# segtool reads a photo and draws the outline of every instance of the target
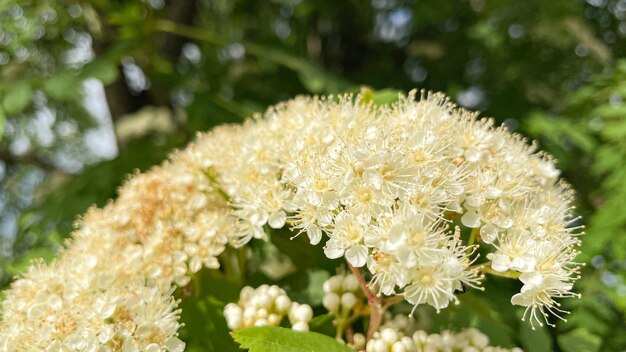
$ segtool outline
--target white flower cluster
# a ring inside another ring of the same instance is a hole
[[[14,283],[3,301],[3,315],[0,327],[0,351],[97,351],[152,352],[163,351],[178,352],[184,350],[185,345],[178,337],[180,311],[176,308],[178,303],[172,296],[172,285],[186,286],[191,275],[203,266],[214,268],[219,266],[216,256],[224,250],[224,246],[234,237],[236,221],[223,197],[216,191],[210,178],[205,175],[201,165],[191,162],[190,157],[193,153],[189,151],[174,156],[171,161],[144,174],[133,177],[121,188],[119,198],[102,209],[91,208],[80,222],[80,227],[74,234],[68,248],[50,265],[39,263],[31,266],[28,272]]]
[[[357,310],[363,301],[363,296],[358,279],[352,274],[340,274],[331,277],[323,283],[323,291],[324,293],[322,301],[323,305],[328,311],[336,316],[345,317],[349,316],[351,312]]]
[[[228,243],[239,246],[254,238],[267,238],[264,227],[279,228],[288,225],[299,234],[307,235],[313,245],[325,240],[324,251],[329,258],[345,257],[353,267],[366,267],[372,275],[371,288],[384,295],[403,295],[412,305],[427,303],[438,310],[457,300],[454,292],[465,286],[478,287],[482,268],[473,264],[475,245],[464,245],[460,235],[472,228],[472,237],[491,248],[486,269],[496,272],[516,271],[524,285],[511,302],[528,307],[525,315],[540,323],[549,312],[558,315],[561,311],[555,299],[575,295],[570,291],[577,276],[576,246],[579,242],[572,229],[572,192],[559,178],[551,159],[502,127],[493,127],[493,122],[455,108],[440,94],[430,94],[417,101],[413,93],[390,106],[374,107],[360,97],[298,98],[277,106],[239,126],[223,126],[201,136],[184,150],[174,153],[169,161],[146,173],[133,176],[120,190],[119,199],[100,209],[91,209],[84,217],[67,250],[50,265],[36,264],[6,292],[0,329],[0,349],[15,351],[50,350],[78,351],[92,345],[106,350],[182,350],[182,343],[176,337],[178,311],[170,294],[172,285],[187,285],[191,274],[203,267],[218,268],[218,256]],[[96,301],[111,302],[113,316],[97,311]],[[452,228],[457,218],[466,229]]]
[[[380,331],[376,332],[373,338],[368,341],[365,347],[365,352],[508,352],[523,352],[518,348],[508,349],[497,347],[489,346],[489,339],[486,335],[474,328],[470,328],[457,333],[445,330],[440,334],[428,334],[423,331],[417,331],[411,335],[407,335],[400,330],[392,327],[381,327]]]
[[[313,312],[310,306],[291,301],[284,290],[274,285],[270,286],[266,285],[262,285],[256,289],[248,286],[244,287],[241,291],[238,303],[230,303],[225,306],[224,313],[229,329],[234,330],[255,326],[279,326],[285,315],[288,315],[293,330],[300,331],[309,331],[308,322],[313,318]]]
[[[242,244],[253,238],[265,238],[264,226],[279,228],[288,223],[297,234],[306,234],[313,245],[325,239],[324,252],[330,258],[344,257],[353,267],[367,267],[373,277],[370,286],[380,294],[402,295],[413,305],[427,303],[438,310],[457,300],[455,292],[467,286],[478,288],[482,267],[475,264],[475,244],[485,245],[491,252],[485,265],[491,272],[516,271],[525,286],[513,299],[511,303],[526,306],[531,319],[541,325],[548,313],[560,314],[556,298],[572,296],[572,283],[578,277],[577,264],[573,262],[579,241],[573,232],[572,191],[560,180],[553,160],[504,127],[494,127],[492,119],[476,119],[476,115],[455,107],[441,94],[424,94],[419,102],[412,93],[391,106],[377,107],[349,96],[334,98],[298,98],[270,109],[264,117],[249,121],[242,126],[220,130],[213,139],[203,141],[212,152],[212,162],[218,183],[230,198],[239,219],[237,233]],[[461,238],[462,233],[476,243],[469,246]]]

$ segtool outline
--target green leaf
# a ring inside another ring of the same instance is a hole
[[[313,319],[309,321],[309,328],[311,331],[320,333],[326,335],[331,336],[335,336],[336,332],[336,327],[333,323],[335,316],[329,313],[314,317]]]
[[[373,100],[375,105],[388,105],[398,101],[401,91],[393,89],[382,89],[384,90],[375,91],[373,95]]]
[[[299,332],[285,328],[264,326],[266,327],[256,327],[237,330],[232,333],[233,338],[240,344],[242,348],[248,349],[252,352],[315,352],[319,351],[330,352],[349,352],[353,350],[335,340],[325,335],[313,332]]]
[[[6,121],[6,115],[1,105],[0,107],[0,141],[1,141],[4,135],[4,129]]]
[[[270,234],[270,240],[282,253],[286,254],[297,268],[305,270],[316,268],[323,268],[329,271],[335,270],[338,261],[329,259],[325,256],[320,246],[314,246],[310,244],[306,235],[302,234],[292,239],[293,234],[287,230],[282,230],[272,230]]]
[[[68,72],[64,72],[51,77],[44,82],[43,88],[46,93],[52,97],[59,100],[70,100],[78,96],[78,87],[80,82],[80,78],[76,75]]]
[[[186,298],[182,301],[181,308],[182,309],[181,320],[185,325],[180,331],[180,337],[186,344],[186,350],[190,352],[198,351],[209,352],[236,351],[237,346],[229,335],[229,331],[223,313],[224,303],[212,297],[206,299],[202,299],[194,296]]]
[[[24,81],[21,81],[10,88],[7,94],[3,99],[2,104],[4,107],[4,111],[8,114],[15,114],[20,112],[26,108],[30,102],[32,93],[32,89],[29,83]]]
[[[599,351],[602,343],[601,338],[582,328],[579,328],[558,337],[558,343],[561,349],[565,352],[594,352]]]
[[[8,265],[4,269],[6,273],[12,276],[24,273],[31,264],[34,259],[43,258],[47,263],[57,254],[53,248],[46,247],[44,248],[34,248],[30,250],[23,256],[19,258],[12,262]]]
[[[323,284],[330,276],[329,272],[322,270],[315,270],[308,273],[309,279],[309,285],[307,289],[310,301],[309,303],[313,305],[321,305],[324,294],[323,289]]]
[[[82,70],[82,76],[86,78],[91,77],[95,78],[101,81],[105,85],[109,84],[113,82],[117,79],[118,72],[117,68],[115,64],[109,60],[102,59],[100,60],[95,60],[85,65]]]
[[[524,351],[529,352],[536,352],[551,351],[553,350],[552,341],[550,336],[545,326],[537,326],[535,330],[532,329],[530,324],[524,321],[520,326],[519,334]]]

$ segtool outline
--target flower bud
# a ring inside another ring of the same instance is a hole
[[[363,333],[355,333],[353,337],[353,344],[355,349],[359,350],[363,349],[364,346],[365,348],[366,339]]]
[[[251,319],[255,318],[256,314],[256,309],[253,307],[247,306],[243,311],[243,318],[250,319]]]
[[[255,293],[255,291],[252,287],[248,286],[244,286],[246,287],[243,287],[240,293],[240,302],[244,301],[248,301]]]
[[[404,347],[407,352],[415,352],[417,351],[417,347],[415,343],[411,338],[407,336],[403,336],[400,340]]]
[[[302,321],[298,321],[292,325],[292,330],[297,331],[309,331],[309,327],[307,323]]]
[[[267,292],[267,293],[270,297],[275,298],[276,298],[284,292],[284,291],[277,286],[275,285],[271,285]]]
[[[387,344],[383,341],[379,339],[372,339],[367,343],[366,350],[368,352],[387,352],[388,348]]]
[[[305,304],[293,305],[292,303],[292,307],[289,315],[290,321],[295,322],[307,322],[312,319],[313,313],[312,309],[309,305]]]
[[[407,350],[402,342],[398,341],[396,341],[391,347],[391,352],[407,352]]]
[[[350,292],[345,292],[341,297],[341,303],[344,309],[349,310],[351,309],[357,304],[358,300],[354,294]]]
[[[342,287],[344,291],[350,291],[354,292],[359,291],[360,287],[360,284],[356,276],[352,275],[348,275],[343,278],[343,283]]]
[[[329,312],[333,313],[337,313],[340,303],[340,299],[338,295],[332,292],[328,293],[323,296],[322,304]]]
[[[230,330],[235,330],[240,328],[241,326],[242,321],[240,317],[230,317],[226,316],[227,325]]]
[[[280,323],[282,319],[282,317],[276,314],[269,314],[269,316],[267,318],[268,324],[271,325],[276,326],[280,325]]]
[[[258,319],[254,324],[254,326],[264,326],[268,325],[268,323],[266,319]]]
[[[389,328],[386,328],[381,331],[381,339],[387,343],[389,345],[390,345],[397,341],[399,337],[397,331],[393,329]]]
[[[342,290],[342,281],[343,281],[341,276],[333,276],[324,282],[323,287],[324,292],[327,293],[333,292],[338,293]]]
[[[269,294],[265,293],[264,293],[257,296],[255,297],[258,297],[256,302],[259,307],[270,307],[272,304],[273,299],[272,298]]]
[[[282,314],[286,313],[289,309],[292,303],[290,299],[285,295],[283,294],[284,295],[280,295],[275,299],[274,303],[274,307],[277,313]]]
[[[264,319],[268,317],[268,310],[264,308],[259,308],[256,312],[255,317],[258,319]]]

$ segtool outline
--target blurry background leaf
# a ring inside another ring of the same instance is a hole
[[[24,81],[20,81],[9,89],[2,102],[4,110],[7,114],[15,114],[20,112],[28,106],[30,102],[32,91],[31,87],[29,82]]]
[[[602,344],[601,338],[590,333],[584,329],[576,329],[566,334],[559,336],[558,341],[559,341],[559,345],[564,352],[595,352],[600,350],[601,342]]]

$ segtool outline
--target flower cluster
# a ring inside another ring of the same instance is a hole
[[[478,288],[483,271],[518,274],[524,288],[512,298],[512,303],[527,307],[525,316],[541,324],[549,313],[562,314],[556,299],[574,295],[570,290],[577,276],[575,218],[571,215],[572,191],[560,180],[552,159],[502,127],[494,127],[492,121],[454,107],[442,94],[423,94],[421,101],[412,93],[389,106],[373,106],[361,97],[298,98],[278,105],[240,125],[218,127],[149,172],[135,175],[121,188],[117,200],[100,209],[91,209],[81,220],[67,249],[51,265],[36,264],[6,292],[0,329],[0,349],[17,351],[50,350],[77,351],[97,346],[100,350],[141,349],[179,351],[183,345],[176,337],[178,312],[170,288],[188,284],[190,275],[204,267],[217,268],[220,264],[217,257],[227,245],[242,246],[254,238],[267,239],[265,229],[289,226],[298,235],[306,236],[314,246],[324,240],[324,253],[330,258],[344,257],[352,267],[367,268],[371,275],[370,288],[382,295],[400,295],[413,305],[429,304],[438,310],[457,300],[455,292],[466,287]],[[486,246],[488,262],[478,265],[474,254],[477,244]],[[294,319],[309,314],[295,313]]]
[[[17,351],[182,351],[185,345],[177,336],[180,312],[177,308],[178,302],[172,297],[173,285],[183,286],[189,282],[190,275],[203,267],[215,268],[219,266],[217,258],[229,241],[235,241],[236,218],[231,214],[227,203],[217,191],[209,177],[204,174],[202,165],[192,162],[189,154],[179,153],[162,166],[128,180],[120,190],[119,198],[102,209],[91,208],[81,220],[68,248],[52,264],[35,263],[7,292],[3,303],[3,316],[0,328],[0,351]]]
[[[383,295],[401,295],[413,305],[428,304],[439,310],[457,301],[456,292],[468,287],[480,288],[481,271],[519,275],[525,287],[511,302],[526,307],[532,322],[543,324],[549,312],[559,316],[561,312],[555,299],[575,295],[571,291],[573,281],[577,278],[576,249],[579,242],[572,212],[572,193],[567,184],[559,179],[554,160],[503,127],[495,127],[491,119],[477,119],[475,114],[456,108],[441,94],[423,94],[420,101],[412,93],[391,106],[375,107],[358,97],[320,98],[298,98],[270,109],[265,115],[241,126],[222,130],[217,139],[209,141],[216,179],[231,201],[239,220],[237,232],[241,244],[253,238],[265,238],[264,226],[279,228],[287,224],[299,235],[306,235],[312,244],[324,243],[324,253],[330,258],[344,257],[352,267],[366,267],[372,276],[370,287]],[[477,244],[485,246],[489,261],[478,265],[474,254]]]
[[[363,296],[358,279],[352,274],[340,274],[331,277],[323,283],[323,291],[324,293],[322,301],[323,305],[328,311],[336,316],[346,317],[352,312],[358,309],[363,300]]]
[[[310,306],[291,301],[284,290],[274,285],[270,286],[266,285],[262,285],[256,289],[248,286],[244,287],[241,291],[238,303],[230,303],[225,306],[224,313],[229,329],[234,330],[247,327],[268,325],[273,326],[279,326],[285,315],[288,315],[293,330],[300,331],[309,331],[308,322],[313,318],[313,312]]]
[[[497,347],[489,346],[489,338],[481,332],[473,328],[470,328],[457,333],[446,330],[442,331],[441,334],[428,334],[423,331],[417,331],[411,335],[407,335],[397,329],[390,327],[383,327],[380,331],[375,333],[373,338],[368,341],[365,347],[365,352],[465,352],[523,352],[518,348],[508,349]]]

